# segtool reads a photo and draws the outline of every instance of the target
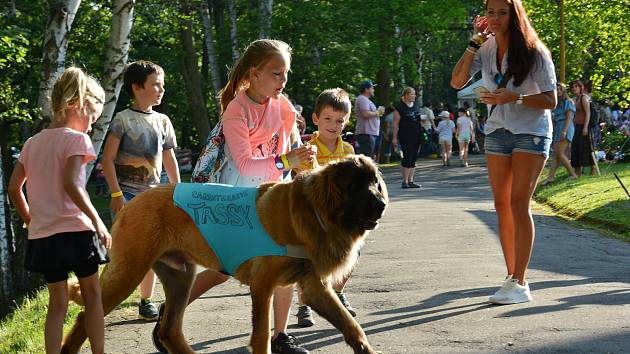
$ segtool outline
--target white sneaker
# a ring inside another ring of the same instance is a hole
[[[496,304],[513,304],[527,302],[532,301],[532,297],[527,280],[523,285],[518,284],[518,280],[516,279],[508,278],[504,283],[500,289],[493,295],[489,299],[490,302]]]
[[[490,297],[490,301],[492,301],[493,298],[499,296],[504,296],[504,295],[508,290],[508,285],[507,283],[512,279],[513,275],[509,274],[504,278],[504,279],[500,288],[494,295]]]

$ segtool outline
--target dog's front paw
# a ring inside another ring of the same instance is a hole
[[[367,343],[362,343],[364,344],[360,344],[358,348],[355,349],[355,353],[358,354],[376,354],[377,352],[373,350],[369,344]]]

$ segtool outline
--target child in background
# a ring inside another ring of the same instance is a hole
[[[180,178],[178,166],[174,151],[176,144],[175,132],[168,117],[153,110],[153,106],[160,105],[164,92],[164,72],[161,67],[148,61],[137,61],[128,65],[125,71],[123,87],[133,100],[131,107],[117,114],[111,124],[103,154],[103,167],[111,195],[111,209],[115,213],[121,210],[125,204],[137,195],[159,184],[163,164],[171,183],[180,183]],[[156,278],[153,270],[149,270],[140,284],[140,292],[139,317],[148,321],[156,321],[158,316],[158,309],[150,300],[153,294]],[[144,250],[138,250],[139,258]]]
[[[49,127],[27,140],[9,181],[9,194],[20,216],[28,227],[28,241],[25,268],[43,274],[49,291],[49,300],[45,326],[45,347],[47,353],[59,353],[61,346],[64,320],[68,304],[67,280],[69,271],[73,271],[78,278],[85,304],[86,330],[93,353],[104,353],[104,318],[98,274],[98,265],[109,261],[104,248],[110,248],[111,236],[91,202],[86,189],[86,164],[96,157],[88,132],[93,124],[101,115],[105,94],[99,84],[80,69],[72,67],[66,70],[54,85],[51,96],[54,120]],[[26,182],[28,203],[22,190]]]
[[[96,186],[95,191],[96,196],[100,196],[105,197],[107,196],[107,191],[106,184],[105,175],[103,171],[102,163],[100,161],[96,163],[95,170],[95,182]]]
[[[460,108],[458,111],[458,115],[456,131],[456,136],[458,141],[459,149],[459,156],[460,162],[462,166],[467,167],[468,165],[468,148],[469,144],[475,140],[473,123],[470,117],[470,114],[468,110],[464,108]]]
[[[339,88],[325,90],[317,97],[312,117],[313,123],[318,127],[318,131],[314,132],[311,139],[308,144],[317,147],[317,161],[319,165],[324,165],[332,161],[337,160],[349,155],[354,154],[354,149],[350,144],[342,140],[341,134],[349,120],[351,109],[351,103],[347,92]],[[309,306],[303,304],[301,297],[301,293],[298,289],[298,326],[303,327],[309,327],[314,325],[312,316],[312,312]],[[352,307],[343,291],[345,285],[348,280],[350,275],[346,275],[339,283],[332,285],[341,302],[353,317],[357,315]],[[309,164],[303,164],[297,169],[306,170],[310,168]]]
[[[438,125],[436,130],[439,135],[439,143],[441,147],[442,151],[442,156],[443,166],[450,166],[450,160],[452,144],[453,134],[455,128],[455,124],[451,121],[449,117],[450,115],[448,111],[443,111],[438,115],[441,119]]]

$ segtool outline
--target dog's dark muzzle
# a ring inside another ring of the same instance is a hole
[[[382,216],[386,206],[386,203],[382,199],[378,198],[373,198],[370,204],[366,211],[365,216],[363,227],[368,230],[373,230],[378,225],[378,221]]]

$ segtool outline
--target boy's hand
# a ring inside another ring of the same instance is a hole
[[[312,145],[305,145],[303,146],[292,150],[287,153],[287,158],[291,167],[298,166],[305,162],[311,163],[316,160],[317,148]]]
[[[98,218],[98,219],[94,226],[96,234],[101,242],[105,247],[105,248],[109,249],[111,248],[112,240],[111,236],[106,227],[100,218]]]
[[[119,196],[121,197],[112,197],[111,199],[110,206],[111,210],[115,213],[118,213],[123,207],[126,203],[124,196]]]

